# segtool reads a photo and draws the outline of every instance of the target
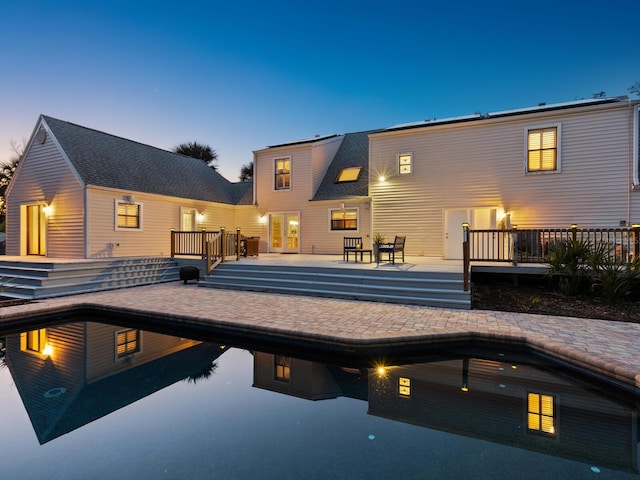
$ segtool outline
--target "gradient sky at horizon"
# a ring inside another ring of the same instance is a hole
[[[610,96],[627,95],[629,87],[640,80],[639,7],[638,0],[513,2],[509,1],[463,1],[433,4],[427,1],[272,1],[218,2],[108,1],[99,2],[19,0],[0,4],[0,163],[12,158],[11,141],[28,140],[40,113],[165,149],[190,140],[211,145],[219,154],[219,172],[236,182],[241,166],[252,161],[254,149],[300,138],[373,129],[430,118],[442,118],[590,98],[601,91]]]

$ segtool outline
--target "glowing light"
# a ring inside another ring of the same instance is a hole
[[[470,389],[466,386],[462,386],[461,389],[462,392],[468,392],[469,390]]]
[[[45,205],[42,209],[42,213],[43,211],[44,215],[49,216],[53,213],[53,207],[50,205]]]
[[[260,215],[258,220],[260,224],[266,224],[267,222],[267,216],[265,215]]]
[[[197,219],[198,223],[203,223],[205,219],[205,215],[202,213],[198,213],[197,215]]]
[[[379,180],[380,183],[382,183],[386,181],[386,177],[384,175],[380,175],[378,180]]]
[[[380,366],[378,367],[377,368],[377,374],[381,376],[386,374],[386,368],[384,366]]]
[[[42,353],[42,355],[49,357],[53,356],[53,347],[49,344],[45,344],[45,345],[41,353]]]

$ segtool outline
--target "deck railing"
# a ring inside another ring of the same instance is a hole
[[[229,257],[234,257],[239,260],[241,253],[241,235],[239,227],[234,233],[228,233],[223,227],[218,231],[171,231],[171,258],[177,255],[194,256],[199,256],[206,261],[208,275],[217,264],[224,262]]]
[[[632,260],[640,255],[640,225],[624,228],[587,228],[581,229],[576,225],[563,229],[526,229],[496,230],[489,229],[473,230],[465,222],[463,231],[464,290],[468,290],[469,282],[470,262],[474,261],[499,262],[509,262],[516,266],[520,263],[546,263],[546,259],[549,252],[549,246],[559,242],[570,240],[582,240],[587,241],[594,245],[609,245],[608,252],[611,257],[624,262]]]

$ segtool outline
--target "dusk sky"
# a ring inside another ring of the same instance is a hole
[[[640,0],[580,1],[450,1],[265,1],[223,2],[103,1],[99,2],[7,0],[0,4],[0,163],[12,157],[11,141],[28,140],[40,113],[164,149],[192,140],[211,145],[219,154],[219,172],[236,182],[242,165],[253,161],[253,151],[281,142],[320,135],[361,131],[431,118],[442,118],[590,98],[602,90],[609,96],[627,95],[629,87],[640,80]]]

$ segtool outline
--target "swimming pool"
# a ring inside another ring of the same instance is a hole
[[[474,351],[459,349],[391,363],[380,357],[333,363],[333,354],[324,359],[266,345],[264,351],[252,344],[251,349],[146,331],[127,324],[113,325],[91,322],[73,322],[6,336],[6,356],[0,369],[0,425],[4,441],[0,451],[0,477],[25,479],[124,478],[399,479],[479,479],[638,478],[638,431],[637,398],[585,379],[539,357],[507,350],[502,346],[484,346]]]

